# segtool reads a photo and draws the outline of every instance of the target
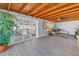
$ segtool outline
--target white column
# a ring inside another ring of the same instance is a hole
[[[30,21],[29,23],[29,33],[30,39],[32,36],[32,25]]]
[[[22,37],[24,41],[25,39],[25,35],[24,31],[25,31],[24,27],[24,23],[22,23],[23,27],[22,32]]]
[[[38,32],[38,21],[36,21],[36,36],[37,38],[39,33]]]

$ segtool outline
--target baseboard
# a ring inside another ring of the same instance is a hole
[[[38,36],[37,38],[43,37],[48,35],[47,33],[46,35]]]
[[[8,45],[11,46],[16,45],[22,43],[23,42],[27,42],[33,39],[35,39],[46,36],[48,35],[42,35],[44,36],[32,37],[25,40],[23,40],[10,44]]]

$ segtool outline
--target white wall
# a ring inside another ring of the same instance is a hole
[[[75,21],[62,22],[56,24],[57,28],[64,29],[70,32],[69,33],[69,34],[74,35],[75,33],[75,29],[76,31],[75,26],[75,25],[79,24],[79,20]]]

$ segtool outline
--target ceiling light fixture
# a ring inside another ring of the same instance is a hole
[[[59,21],[63,19],[66,19],[62,16],[60,17],[58,17],[58,19]]]
[[[56,19],[59,21],[62,19],[60,18]]]

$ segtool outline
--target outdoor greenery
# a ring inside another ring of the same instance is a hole
[[[14,24],[14,19],[15,19],[17,18],[13,15],[7,12],[4,12],[0,11],[0,45],[6,45],[10,42],[10,38],[13,32],[12,30],[14,26],[16,26],[15,22]]]
[[[79,24],[78,25],[77,24],[75,28],[76,28],[75,34],[78,35],[79,35]]]
[[[76,32],[76,35],[79,35],[79,30],[76,30],[75,34]]]

